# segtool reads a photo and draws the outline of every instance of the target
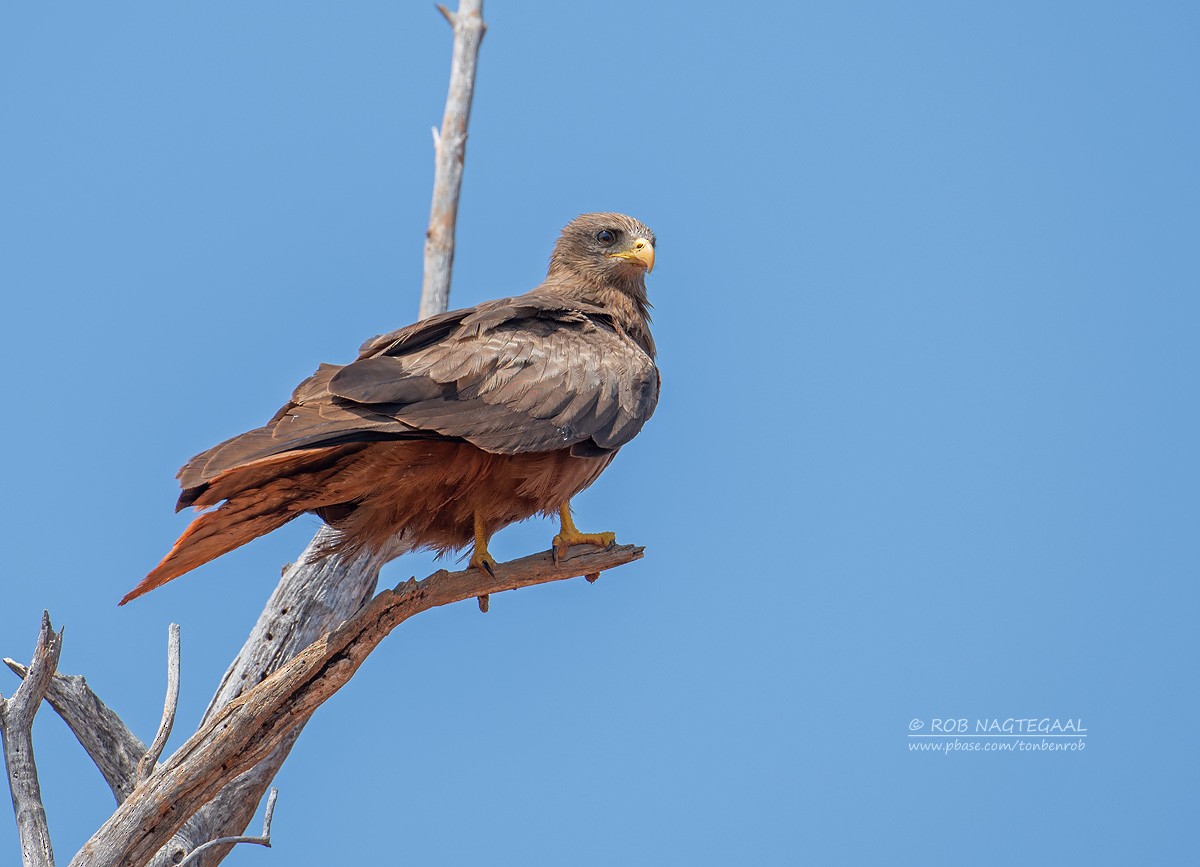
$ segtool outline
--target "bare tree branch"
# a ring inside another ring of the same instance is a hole
[[[193,812],[219,792],[231,774],[242,773],[267,757],[299,725],[351,678],[366,657],[395,626],[417,613],[449,603],[573,577],[589,575],[642,558],[643,548],[626,545],[604,550],[582,545],[556,564],[548,551],[496,566],[494,576],[475,568],[453,573],[442,570],[419,582],[412,578],[392,590],[382,591],[352,618],[305,649],[275,673],[215,714],[121,805],[72,860],[73,867],[114,867],[146,863]]]
[[[139,786],[153,772],[172,730],[178,706],[180,682],[180,628],[178,623],[170,623],[169,628],[168,653],[168,682],[162,718],[155,738],[138,765],[137,778]]]
[[[287,568],[242,649],[227,671],[203,718],[202,725],[212,719],[222,708],[265,679],[304,648],[346,620],[369,600],[377,584],[379,570],[389,554],[385,552],[346,561],[338,555],[322,557],[319,553],[333,531],[322,526],[300,558]],[[301,731],[302,725],[289,734],[267,758],[229,783],[218,796],[193,815],[149,864],[158,867],[179,864],[179,859],[214,838],[235,836],[245,828]],[[197,862],[198,867],[215,867],[233,847],[221,845],[206,850]]]
[[[248,689],[263,680],[303,648],[359,610],[371,596],[377,584],[379,568],[398,551],[350,561],[335,557],[322,558],[317,552],[328,538],[329,528],[322,528],[297,562],[288,568],[237,658],[232,663],[206,713],[205,722]],[[451,79],[441,132],[433,128],[436,156],[434,194],[426,245],[421,318],[443,312],[448,308],[457,209],[465,154],[465,143],[479,47],[485,27],[482,20],[482,0],[463,0],[457,15],[440,10],[455,29]],[[150,863],[154,867],[178,864],[180,858],[214,837],[235,835],[245,827],[299,734],[301,725],[281,740],[277,748],[258,765],[235,779],[209,804],[196,813]],[[232,847],[216,846],[203,852],[196,867],[215,867]]]
[[[486,28],[482,16],[482,0],[461,0],[457,13],[451,13],[439,3],[438,8],[455,30],[450,83],[440,135],[435,135],[435,173],[429,226],[425,248],[425,267],[419,317],[425,318],[447,310],[454,256],[455,228],[463,174],[466,142],[479,49]]]
[[[122,802],[135,787],[138,763],[147,750],[145,744],[133,734],[115,712],[108,708],[90,688],[83,676],[69,676],[56,673],[51,681],[45,697],[47,701],[69,727],[98,768],[111,789],[118,803]],[[10,669],[23,678],[27,676],[29,668],[8,658],[3,661]]]
[[[263,833],[259,836],[248,836],[244,835],[219,838],[203,844],[195,849],[180,863],[178,867],[185,867],[189,864],[198,864],[199,858],[204,852],[218,846],[230,846],[241,843],[248,843],[261,845],[271,848],[271,826],[275,807],[278,795],[278,789],[272,787],[265,810]]]
[[[35,715],[51,683],[61,653],[63,632],[54,633],[48,612],[44,612],[34,652],[27,674],[12,697],[6,701],[0,698],[0,735],[3,745],[8,781],[21,844],[24,867],[53,867],[54,859],[33,751],[32,726]]]

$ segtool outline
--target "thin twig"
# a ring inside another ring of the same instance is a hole
[[[138,765],[138,785],[144,782],[154,770],[171,732],[177,711],[180,685],[180,626],[172,622],[169,627],[168,656],[168,681],[163,713],[158,730],[152,743]]]
[[[244,835],[223,837],[209,841],[199,846],[181,861],[178,867],[185,867],[190,863],[198,862],[199,856],[205,851],[223,845],[232,845],[242,843],[262,845],[271,848],[271,825],[276,802],[278,795],[278,788],[272,788],[269,795],[265,812],[263,831],[260,836],[250,836]]]
[[[95,763],[114,794],[117,803],[121,803],[135,787],[138,765],[147,748],[145,744],[132,733],[116,713],[106,706],[91,689],[83,676],[55,673],[44,698],[63,720]],[[3,663],[22,678],[27,677],[29,668],[7,657]]]
[[[425,247],[425,266],[420,309],[421,319],[447,310],[453,264],[455,243],[454,234],[462,182],[466,142],[479,49],[486,28],[482,16],[482,0],[461,0],[458,11],[453,14],[439,4],[438,8],[453,27],[454,37],[450,83],[440,135],[435,141],[435,173],[429,225]]]
[[[547,552],[496,565],[494,576],[475,568],[453,573],[442,570],[419,582],[413,579],[376,595],[368,605],[332,632],[319,639],[263,681],[214,715],[120,806],[73,859],[71,867],[112,867],[146,862],[196,810],[220,791],[233,775],[242,773],[267,757],[326,700],[347,683],[373,649],[401,622],[423,611],[462,600],[600,572],[642,558],[643,548],[626,545],[602,549],[580,545],[555,564]]]
[[[6,701],[0,698],[0,735],[3,745],[7,775],[20,839],[24,867],[54,867],[54,856],[33,752],[32,726],[35,715],[51,683],[61,653],[63,632],[54,633],[48,613],[44,611],[34,653],[26,676],[12,697]]]

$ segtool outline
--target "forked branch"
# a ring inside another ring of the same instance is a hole
[[[108,708],[91,689],[83,676],[55,673],[44,698],[69,727],[98,768],[112,790],[119,805],[135,788],[138,763],[148,748],[128,728],[115,712]],[[3,662],[20,677],[27,678],[29,671],[28,667],[7,658]]]
[[[274,811],[278,795],[278,788],[272,788],[265,808],[263,832],[260,836],[243,835],[224,837],[209,841],[199,846],[181,861],[178,867],[186,867],[190,864],[198,864],[201,857],[206,852],[220,846],[230,846],[243,843],[260,845],[271,848],[271,828]]]

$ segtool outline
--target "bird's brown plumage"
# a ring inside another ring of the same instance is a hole
[[[356,361],[344,366],[322,365],[265,426],[226,441],[193,458],[181,470],[179,507],[216,508],[197,517],[160,564],[122,600],[122,604],[307,512],[317,513],[338,531],[335,549],[456,549],[536,513],[553,514],[600,475],[620,447],[634,437],[656,408],[659,385],[644,282],[645,270],[653,264],[654,235],[638,221],[620,214],[587,214],[569,223],[556,245],[546,280],[527,294],[436,316],[365,342]]]

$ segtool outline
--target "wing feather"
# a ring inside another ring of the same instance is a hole
[[[365,342],[357,360],[345,366],[324,365],[295,389],[291,400],[263,427],[234,438],[195,457],[179,472],[182,486],[193,494],[226,470],[294,450],[386,438],[453,438],[466,440],[487,451],[504,454],[545,451],[578,446],[579,453],[602,453],[619,448],[639,431],[657,403],[658,377],[653,360],[633,341],[613,327],[600,308],[535,292],[441,315]]]

